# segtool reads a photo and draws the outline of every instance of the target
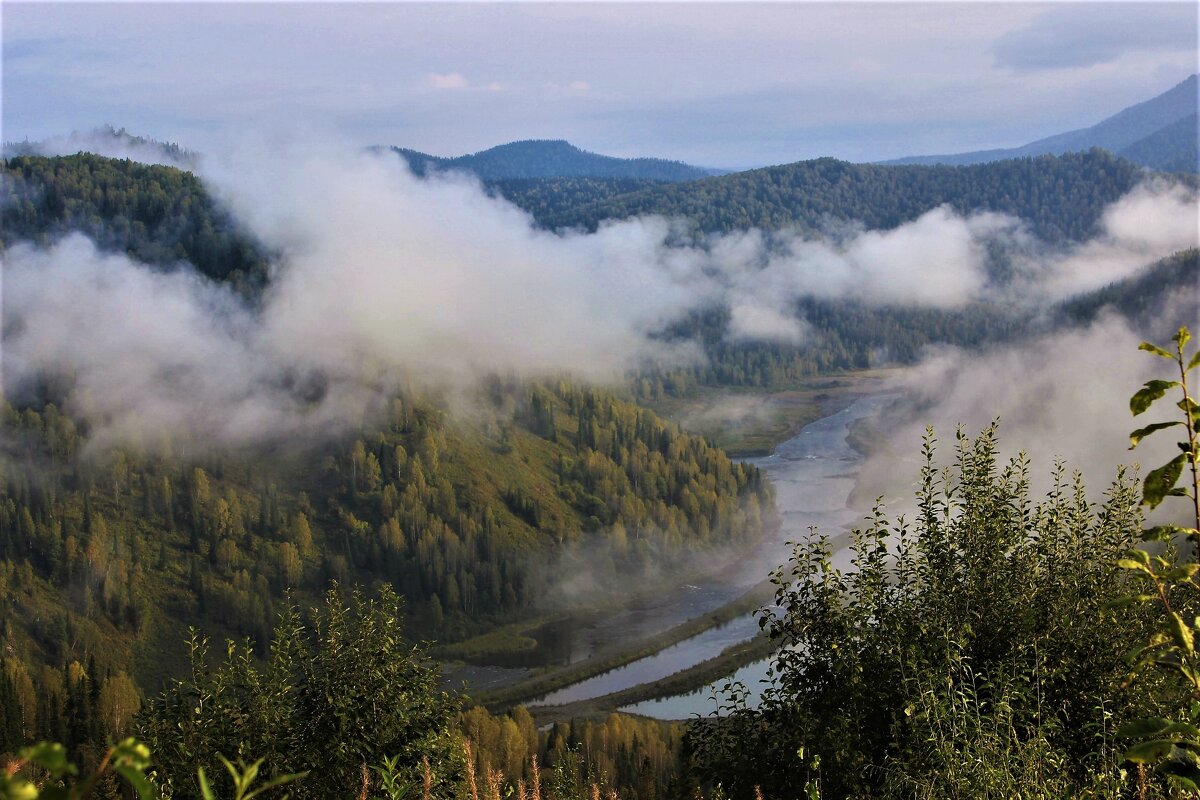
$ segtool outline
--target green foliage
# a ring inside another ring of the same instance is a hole
[[[1182,426],[1186,438],[1178,443],[1181,454],[1148,473],[1143,486],[1142,504],[1155,509],[1166,497],[1179,496],[1192,499],[1195,527],[1159,526],[1148,530],[1142,538],[1166,545],[1163,555],[1153,555],[1143,549],[1133,549],[1117,563],[1143,583],[1144,591],[1119,597],[1114,603],[1123,607],[1145,604],[1156,606],[1160,613],[1156,632],[1130,655],[1134,666],[1128,681],[1132,681],[1153,666],[1172,676],[1185,691],[1172,711],[1177,720],[1150,716],[1130,723],[1117,732],[1122,738],[1139,740],[1125,751],[1125,759],[1138,765],[1152,765],[1155,773],[1166,777],[1173,785],[1195,792],[1200,790],[1200,706],[1200,658],[1195,647],[1200,628],[1200,617],[1194,616],[1200,600],[1200,562],[1179,562],[1172,546],[1174,537],[1184,536],[1200,547],[1200,476],[1197,469],[1199,453],[1197,404],[1188,391],[1188,374],[1200,364],[1200,350],[1187,357],[1190,331],[1184,326],[1173,336],[1174,352],[1144,341],[1139,349],[1172,362],[1179,380],[1152,379],[1130,398],[1130,410],[1135,417],[1145,412],[1172,390],[1178,388],[1180,399],[1176,405],[1182,413],[1182,419],[1152,424],[1130,433],[1131,450],[1149,434]],[[1191,481],[1178,486],[1185,465],[1190,467]]]
[[[831,541],[823,536],[796,546],[792,560],[774,574],[780,613],[764,612],[761,622],[780,646],[772,667],[774,679],[756,710],[746,707],[743,690],[735,687],[724,718],[700,721],[691,732],[703,770],[736,794],[749,794],[757,783],[767,796],[792,797],[797,787],[819,779],[823,797],[1061,797],[1094,789],[1097,781],[1117,781],[1112,721],[1135,716],[1151,686],[1114,688],[1126,671],[1125,653],[1144,631],[1136,618],[1116,632],[1104,617],[1106,599],[1124,593],[1125,577],[1111,565],[1137,540],[1140,523],[1133,487],[1119,478],[1098,511],[1089,503],[1078,477],[1071,483],[1056,469],[1052,491],[1039,503],[1030,497],[1028,466],[1022,458],[998,464],[994,427],[971,442],[960,434],[953,469],[938,470],[931,431],[927,438],[916,524],[875,514],[867,528],[853,533],[851,570],[835,568]]]
[[[505,714],[491,715],[483,707],[474,707],[460,715],[459,731],[471,744],[471,754],[476,774],[487,775],[493,771],[502,772],[512,787],[521,779],[529,787],[546,780],[546,796],[558,800],[589,797],[592,784],[617,792],[625,800],[651,800],[675,796],[674,792],[684,784],[687,770],[683,755],[684,725],[617,714],[594,720],[572,720],[540,731],[527,711],[521,706]]]
[[[257,780],[263,758],[248,765],[240,760],[236,766],[218,753],[217,758],[229,774],[233,792],[232,800],[249,800],[274,788],[287,784],[304,777],[306,773],[278,775],[255,787],[253,783]],[[198,767],[197,772],[197,780],[202,800],[217,800],[218,796],[208,780],[203,767]],[[278,800],[286,800],[288,796],[285,792]]]
[[[1168,496],[1191,497],[1196,525],[1188,535],[1200,538],[1200,468],[1200,406],[1188,391],[1187,374],[1200,364],[1200,348],[1189,358],[1186,354],[1186,347],[1191,337],[1187,327],[1181,327],[1173,338],[1175,353],[1148,342],[1142,342],[1139,349],[1173,362],[1178,374],[1178,380],[1152,379],[1130,398],[1130,411],[1135,416],[1142,414],[1171,389],[1179,388],[1180,399],[1176,405],[1183,413],[1182,419],[1152,424],[1130,433],[1131,449],[1137,446],[1143,438],[1155,432],[1177,426],[1185,427],[1186,439],[1179,443],[1180,454],[1161,466],[1150,471],[1145,480],[1142,502],[1151,509],[1155,508]],[[1190,467],[1191,485],[1176,486],[1185,466]]]
[[[379,764],[370,768],[377,776],[378,784],[383,800],[403,800],[415,795],[415,786],[403,778],[404,771],[400,756],[384,756]],[[428,763],[426,759],[423,763],[425,774],[429,774],[428,769]]]
[[[22,749],[17,756],[0,775],[0,800],[80,800],[91,797],[103,780],[114,775],[120,777],[125,783],[131,795],[141,800],[151,800],[159,795],[146,774],[150,764],[150,753],[145,745],[132,738],[128,738],[109,748],[93,773],[78,779],[80,771],[68,758],[66,747],[58,743],[44,742]]]
[[[806,297],[795,302],[795,315],[806,322],[809,332],[803,344],[729,340],[729,308],[715,307],[692,313],[668,327],[662,334],[667,341],[692,340],[701,344],[706,356],[703,362],[687,368],[652,366],[633,376],[633,388],[640,399],[658,400],[664,396],[684,396],[697,386],[736,386],[774,388],[794,386],[822,373],[863,369],[882,364],[915,364],[928,344],[941,343],[976,348],[1025,336],[1037,329],[1030,313],[979,303],[957,310],[871,305],[860,301]]]
[[[416,776],[423,757],[429,757],[437,773],[436,797],[449,797],[458,775],[458,756],[450,729],[457,705],[438,688],[438,670],[427,663],[423,651],[402,639],[400,599],[385,585],[375,601],[356,591],[345,595],[333,590],[308,624],[295,611],[284,612],[275,633],[268,662],[259,668],[249,648],[229,645],[224,663],[212,668],[207,662],[206,642],[193,640],[191,675],[156,698],[143,717],[143,729],[157,756],[157,778],[173,797],[196,797],[191,777],[196,766],[225,760],[225,753],[242,759],[258,753],[271,771],[266,787],[290,780],[298,773],[310,773],[293,787],[298,798],[334,797],[359,784],[364,765],[380,763],[385,757],[397,758],[409,777]],[[232,772],[230,788],[235,794],[251,784],[261,761]]]

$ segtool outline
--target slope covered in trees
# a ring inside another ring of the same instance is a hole
[[[849,163],[827,158],[731,174],[682,184],[669,184],[594,202],[544,218],[549,228],[580,227],[593,231],[601,221],[651,214],[686,218],[697,231],[707,233],[756,228],[771,230],[793,227],[813,232],[832,221],[854,221],[870,229],[892,229],[946,203],[961,215],[984,211],[1002,212],[1024,220],[1038,237],[1053,243],[1084,240],[1095,234],[1103,209],[1131,189],[1140,180],[1141,168],[1101,150],[1082,153],[1021,159],[971,166],[887,166]]]
[[[265,283],[268,260],[261,247],[236,224],[231,215],[214,201],[196,175],[176,168],[82,154],[59,157],[22,156],[6,160],[0,170],[0,231],[4,246],[24,239],[43,245],[71,231],[81,231],[95,241],[101,249],[125,253],[145,263],[168,266],[185,260],[209,277],[249,289],[260,288]]]
[[[7,452],[0,484],[0,598],[7,651],[27,665],[63,666],[95,655],[102,670],[122,671],[151,687],[174,667],[159,655],[193,623],[215,632],[245,635],[265,645],[282,592],[318,593],[332,580],[366,585],[385,580],[407,597],[416,630],[445,637],[530,611],[561,577],[553,569],[561,555],[586,545],[596,576],[638,576],[652,564],[662,568],[691,550],[756,537],[770,518],[771,496],[755,468],[735,463],[703,441],[610,394],[564,383],[553,386],[493,386],[488,422],[475,429],[450,423],[443,409],[423,398],[396,397],[385,420],[354,438],[288,457],[253,452],[192,458],[120,452],[100,460],[80,456],[88,440],[83,429],[52,407],[5,410],[2,433]]]
[[[1139,323],[1147,323],[1152,315],[1159,315],[1165,302],[1170,302],[1170,319],[1166,320],[1166,327],[1173,330],[1180,325],[1200,318],[1200,294],[1195,289],[1200,286],[1200,251],[1193,248],[1176,254],[1149,265],[1129,278],[1069,299],[1061,304],[1058,311],[1062,318],[1075,322],[1090,322],[1105,308],[1111,309]]]
[[[565,209],[575,208],[660,185],[663,181],[634,178],[601,178],[576,177],[572,178],[519,178],[487,181],[487,189],[529,213],[538,225],[545,227],[548,221],[563,213]]]

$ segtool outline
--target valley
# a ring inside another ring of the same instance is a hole
[[[1200,790],[1200,734],[1193,728],[1200,576],[1190,554],[1198,468],[1193,331],[1200,327],[1196,76],[1169,65],[1076,85],[1067,109],[1064,71],[1042,86],[1009,39],[1070,14],[1007,6],[943,10],[1012,20],[991,51],[992,86],[1029,76],[1028,101],[1048,119],[960,121],[961,145],[943,141],[936,115],[859,153],[851,142],[865,124],[792,121],[757,140],[745,115],[760,102],[823,119],[821,106],[776,102],[792,83],[714,98],[704,124],[661,136],[720,75],[688,76],[618,135],[599,136],[650,77],[616,90],[599,74],[496,78],[428,58],[368,103],[336,77],[348,54],[328,58],[329,74],[264,107],[278,127],[251,124],[204,137],[180,113],[140,136],[113,124],[58,133],[18,126],[0,167],[0,763],[0,800],[207,800],[236,797],[386,800],[782,800],[1186,797]],[[383,35],[398,20],[483,19],[540,54],[527,32],[556,18],[572,20],[561,53],[586,52],[616,7],[367,6],[326,9],[378,21],[378,38],[357,27],[306,48],[387,46],[387,64],[440,48],[441,39]],[[804,26],[759,24],[832,11],[783,3],[751,9],[703,32],[677,19],[679,64],[726,36],[790,36]],[[70,26],[4,56],[15,71],[76,35]],[[862,87],[851,106],[898,119],[912,86],[887,99]],[[334,97],[346,111],[288,119],[284,106]],[[301,7],[280,42],[324,29]],[[433,131],[423,126],[455,107],[480,118]],[[874,11],[895,23],[925,12],[900,5]],[[240,10],[250,31],[274,8]],[[153,138],[180,125],[198,143]],[[865,60],[843,71],[882,82]],[[788,161],[764,157],[788,140]]]

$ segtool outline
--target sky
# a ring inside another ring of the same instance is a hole
[[[36,140],[108,124],[201,151],[246,134],[324,136],[359,145],[398,145],[441,155],[457,155],[520,139],[563,139],[605,155],[665,157],[713,167],[742,168],[830,155],[856,161],[1010,146],[1089,124],[1168,89],[1197,70],[1197,3],[510,3],[23,3],[6,0],[0,7],[3,31],[2,136],[5,141]]]

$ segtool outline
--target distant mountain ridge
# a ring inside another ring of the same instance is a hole
[[[880,162],[886,165],[967,165],[1015,158],[1083,151],[1095,147],[1103,148],[1143,166],[1166,171],[1198,172],[1200,131],[1197,127],[1198,75],[1192,75],[1169,90],[1153,98],[1126,108],[1090,127],[1053,135],[1018,147],[938,155],[914,156]]]
[[[405,159],[415,174],[422,176],[434,171],[462,171],[471,173],[486,181],[518,179],[565,178],[608,178],[654,180],[665,182],[689,181],[720,174],[721,170],[698,167],[678,161],[654,158],[618,158],[585,151],[564,140],[523,140],[500,145],[480,152],[452,158],[440,157],[401,147],[389,148]]]
[[[1130,190],[1142,178],[1139,167],[1104,150],[1093,149],[1083,153],[1015,159],[968,166],[855,164],[826,158],[735,173],[687,183],[659,184],[623,194],[601,196],[544,210],[530,207],[538,223],[549,229],[578,228],[594,231],[603,221],[651,215],[688,220],[696,233],[705,234],[757,228],[764,230],[795,229],[816,233],[832,221],[854,222],[868,229],[892,229],[946,203],[961,215],[985,210],[1008,214],[1024,220],[1038,237],[1050,242],[1079,241],[1095,235],[1104,208]],[[1195,185],[1189,177],[1183,183]]]

